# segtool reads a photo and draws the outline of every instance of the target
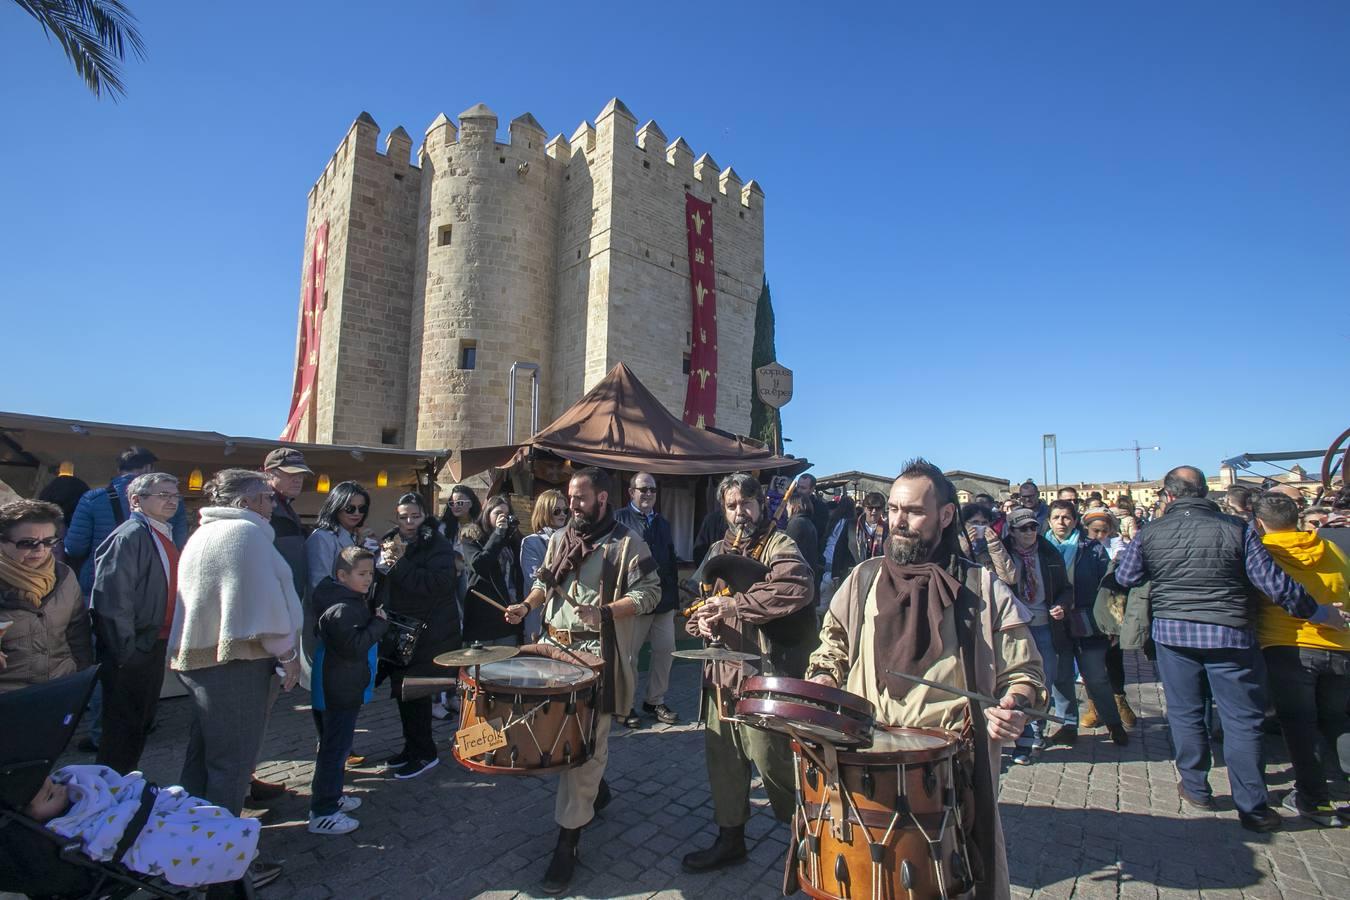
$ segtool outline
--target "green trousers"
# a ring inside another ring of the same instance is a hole
[[[784,822],[789,821],[795,808],[794,763],[788,736],[724,721],[719,713],[713,690],[705,689],[703,699],[705,734],[705,757],[713,801],[715,822],[720,827],[736,827],[744,825],[750,817],[749,799],[752,763],[759,772],[776,818]]]

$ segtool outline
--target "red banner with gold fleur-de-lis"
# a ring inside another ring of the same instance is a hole
[[[286,441],[301,441],[302,437],[299,432],[304,416],[313,406],[311,402],[316,380],[321,333],[328,236],[328,222],[323,222],[316,231],[311,260],[307,260],[302,288],[302,313],[293,392],[287,424],[280,438]]]
[[[692,312],[690,370],[683,416],[683,422],[701,427],[715,425],[717,394],[717,340],[716,289],[712,212],[712,205],[686,193],[686,224],[688,243]]]

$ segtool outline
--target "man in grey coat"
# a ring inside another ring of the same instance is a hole
[[[126,488],[131,513],[96,550],[91,602],[103,686],[102,733],[96,762],[123,774],[137,769],[164,679],[167,642],[173,619],[179,551],[173,541],[170,521],[181,503],[177,478],[164,472],[139,475]]]

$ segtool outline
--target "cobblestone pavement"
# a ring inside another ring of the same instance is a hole
[[[1287,816],[1284,832],[1262,836],[1241,830],[1230,802],[1225,769],[1216,769],[1211,777],[1222,811],[1212,814],[1181,811],[1162,711],[1161,689],[1141,655],[1131,665],[1130,698],[1141,718],[1128,748],[1116,748],[1101,730],[1085,732],[1075,747],[1050,749],[1031,767],[1015,767],[1004,776],[1001,796],[1014,894],[1019,897],[1228,897],[1350,898],[1350,830],[1325,830]],[[261,775],[296,789],[265,816],[264,853],[286,862],[285,876],[259,896],[292,900],[380,897],[533,898],[557,834],[553,821],[554,779],[531,777],[484,778],[460,768],[446,750],[438,767],[413,782],[395,782],[372,770],[349,772],[348,788],[366,802],[357,813],[363,827],[348,836],[318,837],[304,830],[315,741],[305,693],[297,692],[279,700],[270,725]],[[778,896],[787,830],[773,821],[761,792],[748,831],[750,858],[746,864],[711,875],[685,875],[678,866],[681,854],[710,842],[714,833],[700,732],[691,725],[655,726],[649,721],[637,732],[616,725],[610,744],[609,781],[617,793],[612,804],[584,831],[574,897],[749,898]],[[188,711],[186,698],[165,701],[143,765],[158,783],[177,782]],[[377,758],[400,750],[397,709],[387,698],[365,708],[358,729],[356,751]],[[688,719],[697,706],[697,667],[678,663],[669,702]],[[1279,798],[1293,780],[1277,736],[1269,738],[1268,777]],[[447,746],[456,727],[449,721],[436,723],[437,739]],[[74,752],[64,762],[88,759]]]

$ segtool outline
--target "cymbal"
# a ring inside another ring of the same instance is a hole
[[[675,650],[672,655],[679,658],[705,661],[722,662],[741,662],[757,660],[759,655],[732,650],[722,647],[705,647],[705,648],[686,650]]]
[[[509,659],[519,654],[519,648],[513,646],[495,645],[485,646],[476,644],[468,647],[438,655],[433,660],[438,665],[448,667],[464,667],[481,665]]]

